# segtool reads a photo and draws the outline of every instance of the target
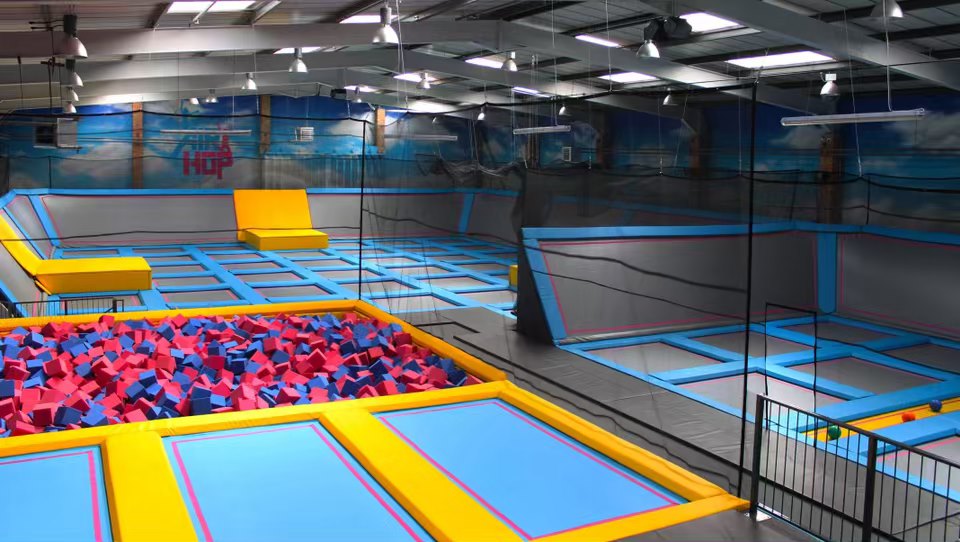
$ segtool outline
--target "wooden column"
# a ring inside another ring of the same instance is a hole
[[[839,133],[835,131],[830,131],[821,139],[820,152],[820,172],[818,178],[819,187],[817,199],[817,221],[821,223],[841,223],[843,219],[843,160],[841,138]]]
[[[271,146],[271,132],[272,128],[271,109],[271,99],[270,95],[260,95],[259,139],[258,151],[260,178],[260,184],[261,188],[266,187],[266,169],[265,164],[266,158]]]
[[[382,107],[378,107],[375,111],[374,145],[377,147],[379,153],[382,154],[385,152],[385,141],[386,119],[386,110]]]
[[[144,153],[143,140],[143,116],[142,103],[132,103],[132,188],[136,189],[143,188],[143,157]]]

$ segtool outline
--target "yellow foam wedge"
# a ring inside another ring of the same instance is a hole
[[[308,249],[322,249],[328,247],[328,237],[326,233],[311,229],[279,230],[250,229],[245,232],[245,243],[258,250],[285,250]]]
[[[52,294],[102,292],[108,291],[148,290],[152,288],[152,271],[146,260],[140,257],[118,257],[116,258],[84,258],[53,260],[40,260],[34,273],[35,280],[48,292]]]

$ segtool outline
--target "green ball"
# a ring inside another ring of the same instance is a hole
[[[827,436],[828,440],[835,440],[841,437],[841,430],[839,426],[835,425],[830,425],[827,429]]]

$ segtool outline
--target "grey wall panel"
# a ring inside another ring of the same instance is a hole
[[[363,236],[377,237],[437,235],[451,235],[457,232],[464,199],[463,194],[453,193],[435,194],[363,194]],[[310,211],[314,227],[334,236],[359,236],[361,199],[359,194],[309,194]]]
[[[512,215],[516,201],[516,196],[504,196],[489,194],[477,194],[474,199],[467,230],[470,235],[488,236],[498,241],[516,243],[517,235]]]
[[[236,223],[232,195],[104,196],[45,195],[41,197],[59,236],[87,236],[61,241],[63,247],[164,244],[175,243],[236,242]]]
[[[13,296],[15,301],[35,301],[43,299],[45,297],[37,287],[32,277],[22,269],[6,248],[0,245],[0,279]]]
[[[957,287],[957,280],[960,275],[960,249],[954,246],[917,242],[864,234],[840,234],[838,246],[838,313],[853,317],[878,320],[896,326],[920,330],[926,333],[954,338],[960,337],[960,291]]]
[[[745,235],[708,237],[637,238],[541,243],[568,337],[661,332],[744,321],[748,240]],[[796,306],[812,306],[816,298],[816,253],[815,236],[800,232],[756,236],[753,313],[762,321],[766,301]]]
[[[43,239],[50,237],[43,227],[28,197],[20,195],[15,197],[5,208],[21,227],[24,234],[29,238],[33,240],[42,257],[47,258],[51,257],[54,248],[51,242]]]

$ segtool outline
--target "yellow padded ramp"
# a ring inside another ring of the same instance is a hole
[[[33,276],[38,285],[49,294],[80,293],[101,292],[105,290],[147,290],[152,288],[152,271],[146,260],[140,257],[86,258],[51,260],[41,259],[32,252],[22,238],[5,219],[0,218],[0,237],[3,245],[26,272]]]
[[[272,230],[252,229],[245,232],[246,243],[258,250],[284,250],[307,249],[322,249],[328,247],[328,235],[317,230],[307,229],[285,230]]]
[[[123,542],[195,542],[197,538],[188,512],[159,435],[154,432],[135,432],[108,437],[103,445],[104,469],[115,540]]]
[[[509,266],[509,285],[513,287],[517,287],[518,283],[518,264],[514,264]]]
[[[306,191],[302,190],[234,190],[234,202],[239,241],[247,242],[246,232],[253,229],[274,230],[309,230],[313,228]]]
[[[320,414],[321,422],[335,437],[394,498],[438,541],[492,541],[505,542],[521,539],[511,529],[492,515],[470,496],[459,489],[455,484],[368,412],[358,409]]]

